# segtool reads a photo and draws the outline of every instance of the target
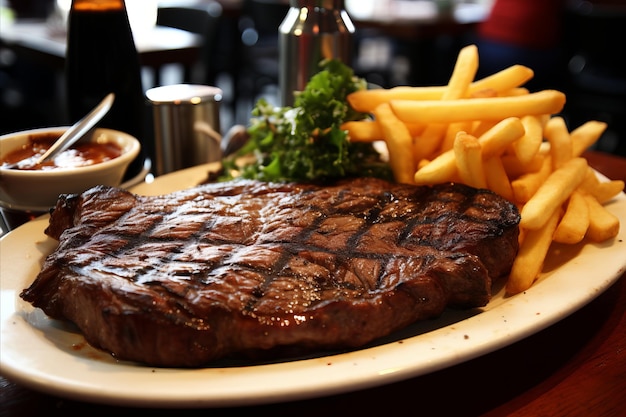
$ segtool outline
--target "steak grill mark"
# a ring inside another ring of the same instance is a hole
[[[393,184],[371,179],[356,179],[325,186],[247,182],[212,184],[159,197],[139,197],[118,189],[96,188],[79,195],[60,198],[46,233],[61,241],[32,285],[21,296],[54,317],[76,322],[89,342],[120,357],[161,366],[200,366],[223,356],[244,356],[288,348],[299,354],[321,349],[340,349],[358,347],[418,320],[437,316],[448,306],[468,308],[485,305],[489,300],[492,280],[507,274],[516,254],[519,214],[514,206],[488,191],[450,184],[430,188]],[[169,334],[167,343],[155,344]]]

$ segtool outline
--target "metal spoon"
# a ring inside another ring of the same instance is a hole
[[[109,93],[92,111],[64,132],[64,133],[36,162],[36,164],[40,164],[55,157],[58,154],[67,149],[87,133],[111,108],[115,97],[114,93]]]
[[[68,148],[73,144],[84,136],[111,108],[115,97],[114,93],[109,93],[99,104],[84,117],[65,131],[63,135],[57,139],[53,145],[41,156],[37,160],[34,164],[40,164],[54,157]],[[10,164],[1,164],[0,169],[15,169],[20,163],[12,163]]]

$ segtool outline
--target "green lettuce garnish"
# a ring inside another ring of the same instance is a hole
[[[257,102],[252,112],[251,124],[248,128],[249,140],[237,153],[223,160],[224,172],[229,173],[236,171],[239,177],[267,181],[316,181],[353,176],[373,176],[390,179],[392,175],[388,165],[380,160],[379,154],[369,143],[351,143],[341,125],[347,121],[365,119],[367,115],[354,111],[345,99],[350,93],[367,88],[366,80],[355,76],[351,68],[337,60],[325,60],[320,63],[321,70],[311,78],[304,91],[296,93],[294,107],[274,107],[262,98]],[[235,164],[244,155],[254,155],[253,161],[241,166]]]

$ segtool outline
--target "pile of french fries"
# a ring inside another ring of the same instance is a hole
[[[606,123],[590,121],[569,132],[563,117],[556,115],[563,109],[566,98],[562,91],[546,90],[532,93],[522,86],[534,76],[531,68],[515,65],[482,79],[474,81],[479,61],[477,46],[471,44],[460,51],[448,85],[428,87],[399,87],[359,91],[348,96],[349,103],[355,110],[371,114],[371,119],[343,124],[351,141],[385,141],[389,162],[397,182],[421,185],[431,185],[453,181],[479,188],[490,189],[517,205],[520,210],[520,248],[506,284],[506,292],[511,295],[527,290],[539,276],[551,243],[576,244],[586,239],[592,242],[602,242],[615,237],[619,231],[619,219],[605,208],[604,204],[624,190],[624,181],[601,181],[581,154],[596,142],[606,128]]]

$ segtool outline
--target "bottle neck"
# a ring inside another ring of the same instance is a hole
[[[344,0],[290,0],[290,6],[300,8],[304,7],[309,8],[320,8],[330,10],[335,9],[339,10],[344,9]]]
[[[124,0],[72,0],[71,10],[94,11],[101,11],[105,10],[109,11],[114,10],[125,10],[125,4]]]

